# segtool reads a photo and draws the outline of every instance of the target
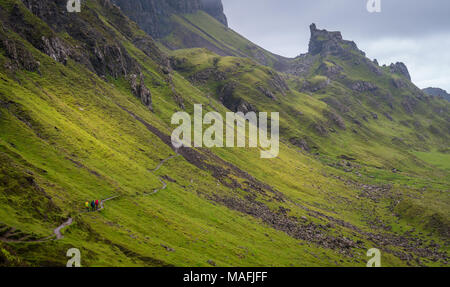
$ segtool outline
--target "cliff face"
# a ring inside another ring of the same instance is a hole
[[[201,0],[201,9],[209,14],[223,24],[223,25],[228,26],[228,22],[225,13],[224,15],[223,6],[221,0]]]
[[[113,2],[121,8],[123,12],[139,25],[142,29],[155,38],[160,38],[170,33],[171,27],[170,14],[177,14],[194,13],[200,10],[202,10],[209,14],[227,27],[227,19],[223,12],[223,6],[221,0],[169,0],[165,1],[155,0],[113,0]]]

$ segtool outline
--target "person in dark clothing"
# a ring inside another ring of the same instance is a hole
[[[94,199],[91,203],[92,212],[93,211],[95,211],[95,203]]]

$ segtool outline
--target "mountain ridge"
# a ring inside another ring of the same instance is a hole
[[[303,70],[308,63],[300,63],[305,54],[294,58],[288,58],[269,52],[245,39],[245,51],[237,51],[230,49],[230,44],[216,41],[215,34],[208,33],[207,28],[202,26],[201,22],[197,23],[191,22],[195,17],[188,19],[187,15],[194,15],[200,11],[205,11],[228,29],[226,18],[223,12],[223,5],[221,0],[188,0],[169,2],[169,5],[157,5],[150,0],[127,1],[117,0],[111,0],[121,8],[125,14],[138,23],[143,29],[170,49],[191,48],[206,48],[222,56],[228,56],[249,57],[261,64],[270,66],[279,71],[296,74],[298,70]],[[343,39],[341,32],[332,32],[325,30],[320,31],[314,23],[310,25],[311,35],[308,54],[315,56],[321,53],[345,53],[348,47],[364,56],[364,52],[358,49],[355,42]],[[404,63],[398,62],[389,66],[391,72],[402,75],[411,80],[408,69]],[[145,22],[145,19],[159,18],[151,15],[162,15],[166,22],[163,26],[155,22]],[[168,35],[177,33],[175,43],[164,40]],[[178,15],[179,20],[170,17],[170,15]],[[138,17],[135,13],[142,13],[143,17]],[[198,31],[193,33],[193,29]],[[345,50],[341,47],[345,45]],[[186,29],[185,25],[190,26]],[[374,63],[378,66],[375,59]]]
[[[426,88],[422,90],[428,95],[440,97],[447,100],[448,101],[450,101],[450,94],[448,94],[445,90],[438,88],[428,87],[430,88]]]

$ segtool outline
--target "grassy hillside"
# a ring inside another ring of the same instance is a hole
[[[402,100],[410,95],[412,88],[399,91],[388,85],[394,75],[386,71],[374,82],[383,91],[390,91],[394,99],[392,121],[382,116],[387,106],[371,107],[371,94],[362,95],[348,89],[348,81],[372,80],[373,75],[340,59],[316,59],[309,75],[281,74],[248,58],[235,57],[247,53],[243,38],[227,30],[220,31],[215,20],[204,13],[174,18],[199,33],[193,24],[211,29],[206,31],[222,48],[233,50],[233,56],[220,56],[203,48],[162,52],[155,42],[106,1],[86,1],[79,15],[64,15],[64,1],[42,1],[44,9],[38,13],[26,5],[34,1],[1,0],[0,113],[0,266],[64,266],[67,260],[66,251],[73,247],[80,248],[82,266],[366,266],[366,250],[374,247],[382,249],[382,266],[445,266],[448,260],[449,200],[448,169],[442,159],[447,156],[448,120],[432,110],[444,103],[433,100],[418,103],[414,115],[402,111]],[[280,111],[282,137],[279,158],[261,160],[258,148],[172,149],[169,137],[174,126],[169,124],[172,114],[183,109],[193,114],[193,104],[202,103],[206,111],[228,112],[250,107],[260,111]],[[329,60],[342,67],[346,78],[331,80],[320,72],[321,63]],[[119,196],[106,202],[103,211],[83,213],[85,200],[105,199]],[[71,216],[75,222],[62,230],[64,238],[56,241],[52,231]],[[351,118],[372,112],[379,114],[379,120],[371,119],[359,126]],[[352,102],[350,113],[345,114],[326,99]],[[424,141],[414,138],[417,129],[410,125],[420,122]],[[151,106],[144,95],[142,84],[151,92]],[[139,88],[135,87],[132,75],[142,75]],[[47,18],[47,11],[58,11],[62,17]],[[175,32],[165,42],[180,41]],[[23,25],[12,25],[19,16]],[[48,46],[41,36],[52,39]]]
[[[390,86],[390,79],[397,76],[387,73],[381,74],[379,80],[369,73],[366,77],[362,77],[363,72],[359,72],[357,77],[353,77],[351,67],[341,73],[347,76],[343,79],[332,80],[321,74],[320,70],[305,77],[296,77],[288,74],[280,75],[270,68],[259,65],[251,60],[233,57],[221,57],[204,49],[175,50],[172,54],[173,67],[201,89],[232,110],[238,110],[242,101],[250,103],[256,111],[270,111],[275,109],[281,113],[281,131],[285,139],[294,144],[302,143],[300,147],[308,151],[314,150],[322,155],[336,158],[343,155],[363,164],[387,168],[407,169],[412,172],[422,173],[426,163],[421,161],[414,155],[414,151],[431,151],[432,147],[445,148],[448,142],[448,125],[446,113],[440,115],[435,113],[436,109],[448,109],[443,101],[417,100],[414,114],[407,114],[401,103],[415,94],[407,89],[400,90]],[[347,86],[369,80],[377,85],[376,91],[356,92]],[[387,94],[390,100],[382,100]],[[320,88],[312,94],[316,86]],[[430,129],[435,124],[436,130]]]

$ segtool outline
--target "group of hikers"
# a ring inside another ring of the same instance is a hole
[[[94,200],[90,202],[88,201],[85,202],[85,206],[87,210],[87,212],[92,211],[94,211],[98,210],[100,202],[98,199],[96,200]]]

